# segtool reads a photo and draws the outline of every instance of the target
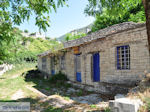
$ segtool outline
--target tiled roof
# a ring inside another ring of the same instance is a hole
[[[124,31],[133,29],[145,26],[145,23],[139,23],[129,22],[125,22],[123,23],[122,23],[114,25],[111,26],[100,30],[96,32],[90,34],[84,37],[74,40],[68,41],[64,43],[64,48],[67,48],[76,46],[80,46],[82,44],[95,40],[101,38],[103,38],[109,35],[117,33]]]
[[[100,30],[96,32],[94,32],[90,34],[87,35],[87,36],[74,40],[68,41],[64,43],[64,48],[68,48],[76,46],[80,46],[82,44],[86,44],[84,43],[90,42],[97,39],[107,37],[109,35],[117,33],[124,31],[125,31],[137,28],[144,27],[145,25],[145,23],[139,23],[129,22],[125,22],[123,23],[122,23],[114,25],[111,26]],[[52,53],[49,49],[48,51],[45,52],[38,55],[38,56],[42,57]]]

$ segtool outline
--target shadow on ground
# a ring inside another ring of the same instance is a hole
[[[59,80],[55,79],[45,79],[42,77],[42,73],[40,71],[36,70],[32,70],[27,72],[26,72],[22,74],[25,78],[25,81],[30,83],[34,83],[34,88],[35,88],[44,94],[48,96],[56,94],[59,95],[66,97],[75,96],[73,97],[78,96],[82,96],[87,95],[92,93],[94,92],[89,92],[82,89],[77,89],[79,88],[72,87],[72,85],[67,83],[67,78],[66,80],[63,76],[62,79],[64,80],[57,79]],[[68,89],[73,89],[69,91],[68,90]]]
[[[98,109],[94,108],[96,109],[92,108],[92,109],[86,104],[82,104],[74,103],[71,105],[67,105],[61,108],[54,107],[52,106],[52,102],[49,100],[43,102],[41,99],[42,98],[35,98],[37,99],[29,98],[21,98],[23,99],[13,100],[0,100],[0,102],[30,102],[30,106],[31,112],[105,112],[107,111]],[[56,102],[58,101],[53,101]]]
[[[41,72],[37,70],[33,70],[26,72],[21,75],[24,76],[25,80],[27,83],[31,83],[35,86],[32,86],[42,93],[46,95],[47,95],[47,100],[41,103],[41,98],[37,99],[33,99],[29,98],[21,99],[18,101],[27,101],[31,102],[32,111],[33,110],[40,110],[44,112],[63,112],[63,110],[67,110],[77,112],[81,112],[86,111],[84,112],[91,110],[91,111],[94,110],[93,112],[103,112],[104,108],[98,108],[94,105],[97,104],[94,102],[89,105],[88,104],[84,102],[85,103],[78,103],[71,100],[72,98],[76,98],[92,94],[96,94],[93,92],[89,92],[82,89],[79,89],[74,87],[70,84],[68,84],[66,78],[62,77],[63,76],[54,77],[57,79],[44,79]],[[61,97],[57,99],[57,96],[54,98],[49,98],[49,97],[57,95],[60,96]],[[64,100],[68,101],[64,106],[59,106],[64,104],[63,103],[66,101]],[[73,101],[72,103],[67,104],[69,101]],[[58,107],[56,105],[61,108],[55,108],[53,107]],[[60,80],[60,77],[63,79],[63,80]],[[108,100],[108,98],[105,98],[105,100]],[[91,99],[94,101],[94,100],[92,97]],[[55,105],[51,105],[54,103]],[[62,99],[63,97],[63,100],[59,100]],[[99,97],[101,97],[100,95]],[[101,101],[103,101],[102,99]]]
[[[31,112],[33,111],[36,112],[63,112],[63,109],[59,108],[55,108],[51,106],[49,106],[49,105],[46,101],[45,103],[41,102],[40,103],[40,98],[38,99],[26,98],[22,98],[24,99],[12,100],[0,100],[0,102],[30,102],[30,106]]]

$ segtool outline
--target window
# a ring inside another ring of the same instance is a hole
[[[42,69],[46,69],[46,57],[43,57],[42,60]]]
[[[60,59],[60,66],[61,70],[64,70],[65,68],[65,56],[61,56]]]
[[[118,46],[117,49],[117,69],[119,70],[123,70],[130,69],[130,49],[129,45],[125,45],[127,46]]]

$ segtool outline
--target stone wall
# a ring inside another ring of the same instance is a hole
[[[66,66],[68,66],[66,72],[66,73],[71,80],[76,82],[76,84],[81,86],[82,85],[86,85],[84,86],[87,90],[91,90],[96,91],[102,93],[110,93],[110,91],[114,93],[119,91],[120,93],[124,91],[125,92],[126,91],[127,93],[127,86],[133,86],[143,78],[146,72],[150,72],[150,64],[148,48],[147,36],[145,27],[142,27],[130,30],[107,36],[108,37],[98,39],[98,40],[80,46],[81,57],[81,61],[82,73],[81,72],[82,81],[81,83],[77,82],[76,81],[75,75],[74,64],[74,60],[73,49],[68,53],[66,55],[66,61],[69,62]],[[121,46],[124,45],[129,45],[130,47],[130,70],[117,70],[116,65],[116,48],[117,46]],[[93,82],[91,64],[92,54],[96,52],[99,52],[100,56],[100,82]],[[120,86],[117,85],[119,84]]]
[[[94,42],[92,42],[86,45],[82,45],[79,50],[83,53],[81,54],[87,58],[84,61],[82,58],[82,64],[86,63],[86,67],[82,66],[84,71],[82,71],[82,75],[87,75],[82,77],[84,83],[88,85],[94,85],[98,82],[94,83],[92,80],[91,71],[91,59],[92,53],[99,51],[100,57],[100,82],[102,82],[122,84],[132,85],[143,77],[144,77],[144,73],[149,71],[150,65],[148,48],[147,41],[146,31],[145,27],[140,28],[136,29],[135,29],[124,32],[119,33],[117,34],[111,35],[102,39],[100,39]],[[116,47],[122,45],[129,45],[130,47],[130,61],[131,59],[130,66],[130,70],[117,70],[116,65]]]
[[[42,72],[49,76],[49,77],[52,76],[51,71],[52,70],[51,63],[51,57],[52,59],[53,55],[45,55],[47,56],[43,55],[45,56],[38,56],[38,69]],[[66,74],[66,70],[68,69],[61,70],[60,63],[60,58],[62,55],[60,51],[60,54],[56,55],[55,58],[56,59],[55,62],[54,66],[55,70],[55,74],[59,73],[59,71],[64,72],[62,73]],[[42,58],[46,58],[46,67],[44,70],[42,67]],[[66,60],[67,61],[69,62],[70,61]]]
[[[43,57],[38,57],[38,69],[42,72],[48,74],[50,74],[50,63],[49,65],[50,61],[50,57],[49,56],[45,56]],[[42,68],[42,58],[46,58],[46,68]]]
[[[65,70],[63,70],[63,71],[71,81],[76,83],[80,87],[84,87],[88,90],[96,91],[102,93],[109,93],[113,90],[115,92],[119,90],[120,92],[125,91],[127,90],[126,86],[133,86],[139,81],[140,81],[146,72],[150,72],[150,61],[149,57],[148,46],[146,28],[144,24],[140,24],[140,26],[136,27],[131,25],[130,28],[123,31],[119,30],[119,32],[111,34],[112,35],[105,35],[102,39],[102,35],[98,33],[98,32],[93,35],[91,35],[90,39],[93,36],[93,40],[84,44],[79,45],[81,56],[81,73],[82,81],[81,83],[76,81],[75,67],[74,62],[74,58],[75,56],[72,48],[66,48],[67,52],[65,54]],[[130,70],[117,70],[116,63],[116,48],[117,46],[121,46],[124,45],[129,45],[130,47]],[[99,52],[100,56],[100,82],[93,82],[92,69],[92,56],[94,52]],[[50,74],[50,56],[47,56],[47,69],[43,70],[41,66],[42,65],[41,61],[42,57],[38,59],[38,68],[42,71],[47,73]],[[57,66],[56,64],[55,70],[59,71],[60,67],[59,62]],[[113,31],[110,27],[111,30],[108,33],[108,34]],[[127,27],[123,27],[124,29]],[[71,46],[70,44],[67,45]],[[119,83],[120,87],[118,85]]]
[[[65,55],[66,65],[65,66],[66,70],[66,74],[68,78],[72,81],[75,81],[75,72],[74,67],[75,69],[74,64],[74,56],[73,51],[69,49],[66,53]]]

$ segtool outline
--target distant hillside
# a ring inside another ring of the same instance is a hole
[[[70,33],[74,34],[82,32],[80,33],[87,33],[92,30],[91,29],[91,28],[93,24],[92,22],[91,24],[87,26],[82,28],[76,29],[67,33],[67,34]],[[66,34],[63,35],[57,38],[58,41],[65,41],[65,38]]]

